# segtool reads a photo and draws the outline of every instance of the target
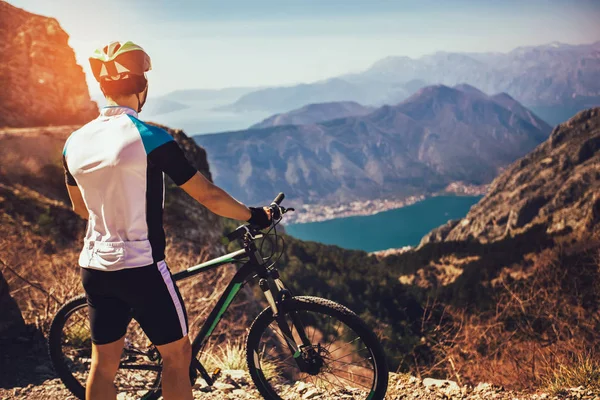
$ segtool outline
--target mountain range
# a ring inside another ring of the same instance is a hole
[[[366,200],[422,194],[441,191],[452,182],[482,184],[490,182],[502,168],[531,150],[546,139],[551,129],[547,124],[507,94],[489,96],[470,85],[459,85],[453,88],[442,85],[425,87],[403,102],[393,106],[383,106],[366,115],[348,117],[307,125],[288,125],[208,135],[194,136],[196,142],[207,149],[215,181],[226,190],[243,201],[254,203],[267,201],[273,192],[284,191],[289,198],[306,203],[343,203],[353,200]]]
[[[234,111],[265,110],[273,112],[285,112],[314,102],[333,101],[353,101],[368,105],[394,104],[405,99],[421,87],[431,84],[455,85],[461,83],[467,83],[489,93],[505,92],[527,106],[539,112],[540,116],[553,125],[564,120],[579,110],[600,104],[600,41],[592,44],[574,45],[555,43],[541,46],[521,47],[507,53],[458,53],[440,52],[415,59],[407,57],[389,57],[379,61],[366,71],[355,74],[350,74],[315,83],[284,87],[263,89],[246,94],[227,108]]]

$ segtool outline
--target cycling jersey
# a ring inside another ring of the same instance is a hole
[[[110,106],[102,109],[99,117],[73,133],[66,142],[63,152],[63,160],[67,185],[79,187],[89,213],[88,225],[79,261],[80,267],[109,271],[147,266],[164,260],[165,238],[162,222],[164,203],[164,172],[178,185],[184,184],[196,173],[173,138],[164,130],[140,121],[135,110],[121,106]]]

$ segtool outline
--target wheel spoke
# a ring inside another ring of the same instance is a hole
[[[382,370],[381,363],[375,361],[371,344],[361,339],[366,336],[362,330],[355,331],[347,322],[344,317],[330,311],[328,307],[301,309],[287,311],[295,315],[288,314],[283,316],[296,343],[303,338],[302,330],[311,345],[304,344],[297,349],[300,353],[290,354],[287,339],[278,328],[277,321],[271,317],[263,323],[262,328],[258,327],[256,320],[254,326],[262,332],[254,339],[249,339],[249,346],[260,349],[258,360],[260,369],[250,372],[264,377],[256,380],[254,375],[255,382],[259,388],[264,388],[270,397],[281,398],[285,400],[296,398],[294,391],[295,383],[302,382],[318,390],[320,396],[338,396],[342,393],[349,394],[365,393],[363,399],[375,388],[378,371]],[[292,359],[292,355],[302,360],[300,365]],[[290,326],[288,318],[292,319]],[[336,353],[342,356],[337,358]]]
[[[360,340],[360,337],[358,337],[356,338],[350,342],[348,342],[339,347],[334,350],[329,351],[329,353],[333,353],[338,350],[357,341],[358,340]]]

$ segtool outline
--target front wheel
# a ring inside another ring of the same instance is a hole
[[[274,316],[271,308],[266,308],[253,322],[247,340],[246,355],[250,374],[259,391],[266,400],[285,400],[302,399],[310,390],[316,398],[348,398],[366,400],[384,400],[388,381],[388,369],[383,349],[375,334],[353,311],[334,302],[319,297],[293,297],[280,304],[279,316]]]

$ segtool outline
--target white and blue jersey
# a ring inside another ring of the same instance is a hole
[[[79,260],[80,267],[109,271],[146,266],[164,260],[165,236],[162,221],[164,202],[164,172],[178,185],[184,184],[196,173],[173,138],[164,130],[140,121],[136,112],[128,107],[117,106],[103,108],[99,117],[73,133],[66,142],[63,153],[63,161],[67,184],[79,187],[89,213],[89,219],[83,248]]]

